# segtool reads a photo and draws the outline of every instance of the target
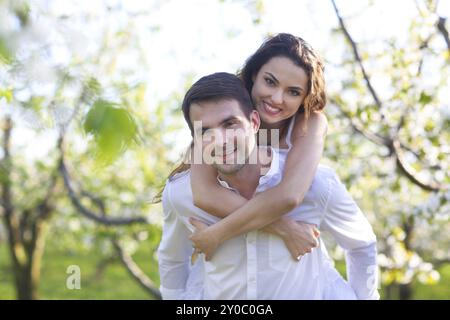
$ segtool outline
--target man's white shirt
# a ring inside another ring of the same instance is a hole
[[[260,231],[253,231],[226,241],[217,250],[210,261],[204,261],[202,254],[195,264],[191,265],[192,245],[188,236],[195,230],[188,220],[191,216],[210,224],[217,223],[219,219],[193,205],[193,201],[189,171],[178,175],[166,183],[162,197],[164,216],[163,234],[158,251],[161,291],[163,299],[224,299],[228,300],[249,299],[380,299],[377,288],[378,280],[376,237],[368,221],[331,168],[319,165],[311,187],[300,205],[286,215],[295,220],[317,225],[321,231],[329,232],[338,244],[345,250],[348,282],[343,279],[334,267],[333,261],[329,257],[323,242],[310,253],[303,256],[299,262],[293,260],[283,241],[280,237]],[[272,148],[272,160],[269,172],[260,178],[256,193],[260,193],[278,184],[281,180],[286,155]],[[218,180],[223,186],[237,192],[228,186],[226,182]]]

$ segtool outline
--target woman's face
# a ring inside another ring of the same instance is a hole
[[[263,127],[272,128],[281,128],[285,120],[291,117],[297,112],[307,93],[308,77],[304,69],[293,63],[290,58],[279,56],[271,59],[265,64],[261,68],[254,78],[254,82],[251,94],[256,110],[259,112]]]

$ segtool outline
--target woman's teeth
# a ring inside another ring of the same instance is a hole
[[[264,102],[263,104],[265,109],[267,113],[275,115],[276,114],[280,113],[281,111],[281,109],[274,107],[273,107],[270,105]]]

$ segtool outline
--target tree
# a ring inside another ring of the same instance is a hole
[[[143,229],[155,232],[145,213],[149,211],[152,195],[157,193],[171,165],[166,150],[170,143],[162,139],[162,132],[169,132],[174,125],[163,121],[172,111],[171,101],[159,103],[153,111],[146,108],[145,94],[147,85],[136,77],[145,72],[141,67],[145,64],[144,53],[139,49],[137,36],[133,34],[133,13],[122,16],[122,10],[105,6],[103,14],[115,15],[124,25],[101,24],[81,12],[72,16],[47,14],[35,3],[2,2],[0,9],[8,19],[0,33],[0,96],[2,123],[2,152],[0,178],[2,199],[0,213],[6,231],[18,299],[37,299],[42,255],[45,247],[45,229],[52,220],[66,218],[68,198],[74,206],[69,214],[80,214],[108,228],[103,234],[134,279],[156,298],[161,297],[152,280],[141,271],[123,245],[133,240],[133,234]],[[35,136],[48,134],[41,146],[46,152],[39,160],[25,152],[34,145],[27,143],[24,148],[17,143],[19,135],[30,132]],[[83,40],[72,25],[81,24],[97,41],[90,50],[85,50]],[[124,66],[119,63],[121,55],[133,55],[134,63]],[[72,33],[69,39],[63,37],[67,33]],[[133,177],[132,184],[125,177]],[[76,180],[70,175],[77,172]]]
[[[438,258],[436,253],[424,249],[420,242],[428,244],[426,239],[418,240],[415,236],[419,228],[429,229],[429,225],[440,226],[440,239],[435,243],[447,243],[450,192],[448,187],[450,181],[448,156],[450,136],[446,128],[450,127],[449,105],[443,94],[448,86],[450,50],[445,18],[437,15],[437,1],[416,2],[419,16],[411,22],[406,44],[401,44],[395,39],[383,40],[376,52],[369,42],[357,41],[352,37],[351,23],[342,16],[336,2],[331,0],[339,23],[338,33],[343,35],[349,49],[344,53],[342,67],[349,70],[348,77],[344,78],[341,90],[330,94],[334,107],[332,113],[340,118],[332,123],[339,128],[339,135],[329,139],[326,154],[341,164],[347,184],[374,197],[365,201],[368,209],[375,216],[381,250],[380,260],[383,271],[383,283],[388,285],[388,297],[397,286],[400,300],[412,298],[411,283],[414,278],[431,283],[439,278],[433,267],[441,261],[449,261],[447,253]],[[373,82],[374,77],[379,85],[382,78],[389,90],[378,90]],[[342,161],[346,154],[353,158]],[[430,242],[436,240],[428,233]],[[364,157],[364,163],[358,156]],[[429,260],[427,264],[422,257]]]
[[[39,5],[34,2],[0,1],[0,117],[1,121],[0,182],[1,193],[0,214],[7,237],[0,235],[0,240],[7,239],[18,299],[37,299],[40,264],[48,226],[58,225],[58,237],[63,237],[74,220],[106,251],[99,264],[100,268],[113,259],[120,259],[133,278],[154,297],[159,297],[154,282],[132,261],[132,254],[146,234],[157,240],[160,232],[156,214],[160,207],[154,207],[151,201],[164,182],[173,160],[169,154],[173,145],[173,133],[179,129],[182,119],[178,106],[182,97],[176,92],[168,100],[153,102],[147,98],[151,85],[144,76],[150,69],[148,56],[153,52],[144,50],[141,44],[151,42],[159,27],[145,10],[129,11],[123,3],[100,6],[96,13],[81,9],[58,12],[51,1]],[[416,1],[417,12],[404,38],[388,37],[377,39],[359,38],[354,20],[360,15],[371,14],[371,1],[367,2],[366,10],[350,15],[336,2],[325,2],[337,17],[336,29],[326,41],[334,44],[321,49],[326,61],[330,103],[326,108],[330,125],[324,160],[332,164],[374,226],[379,241],[379,259],[387,298],[411,298],[411,283],[417,280],[429,284],[439,281],[438,266],[449,262],[449,141],[450,120],[448,90],[450,47],[447,18],[438,14],[436,1]],[[266,9],[264,0],[242,4],[250,13],[249,17],[261,34],[266,32],[264,23],[271,11]],[[229,37],[239,37],[233,28]],[[316,19],[326,17],[322,9]],[[144,34],[136,25],[146,26]],[[320,29],[325,38],[328,30]]]

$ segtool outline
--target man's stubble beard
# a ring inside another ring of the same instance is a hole
[[[253,147],[251,151],[247,150],[247,146],[245,152],[244,161],[241,161],[239,155],[235,155],[237,156],[232,160],[236,163],[226,164],[227,163],[221,164],[214,164],[213,166],[217,169],[219,174],[228,175],[235,174],[241,170],[245,166],[250,164],[250,159],[252,154],[257,151],[258,147],[255,142],[254,144],[253,142]]]
[[[246,164],[246,163],[242,164],[229,164],[231,165],[223,164],[214,164],[214,166],[218,171],[219,174],[225,175],[229,175],[234,174],[240,171]]]

